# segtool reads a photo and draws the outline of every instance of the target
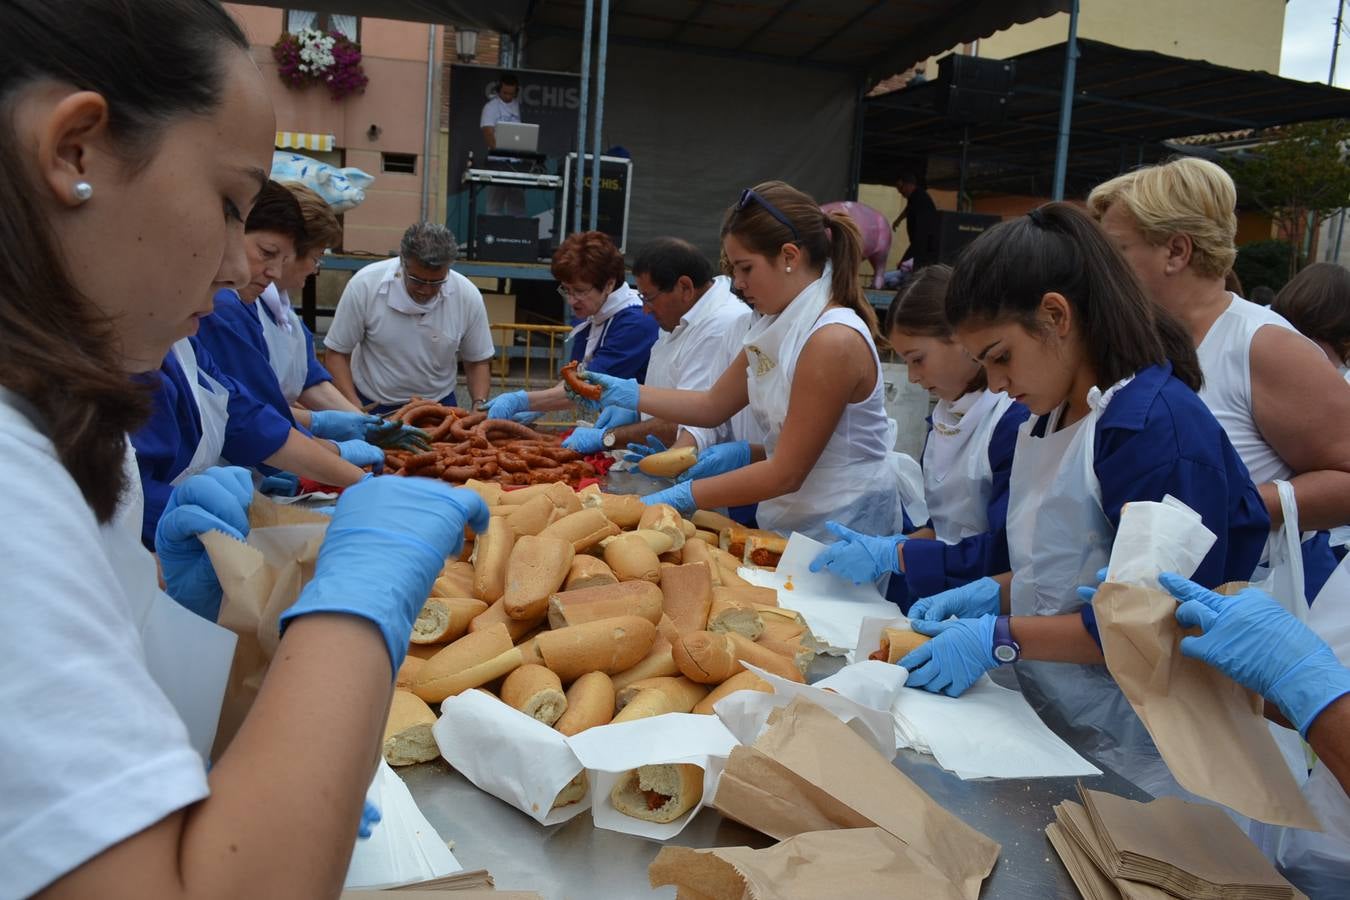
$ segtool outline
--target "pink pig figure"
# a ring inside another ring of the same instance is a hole
[[[893,234],[890,221],[881,213],[873,208],[855,201],[837,201],[823,204],[821,208],[826,213],[843,212],[850,216],[857,225],[862,235],[863,247],[863,255],[872,266],[874,271],[872,287],[877,290],[882,288],[886,261],[889,254]]]

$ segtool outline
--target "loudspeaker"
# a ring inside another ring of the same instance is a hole
[[[939,82],[946,87],[942,111],[950,118],[968,123],[1001,121],[1006,114],[1007,105],[1011,100],[1016,65],[1011,61],[956,54],[950,54],[939,61]]]
[[[938,210],[938,260],[942,263],[952,264],[963,248],[974,240],[981,234],[1001,221],[1001,217],[997,215],[958,212],[947,210]]]
[[[534,218],[492,215],[481,215],[477,218],[475,259],[511,262],[536,262],[539,244],[538,233],[538,222]]]

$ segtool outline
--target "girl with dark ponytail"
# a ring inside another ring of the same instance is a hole
[[[883,404],[884,387],[875,342],[877,321],[860,288],[861,237],[855,224],[843,213],[825,214],[813,198],[782,182],[767,182],[746,190],[724,216],[722,229],[723,250],[736,292],[761,315],[745,338],[743,351],[709,392],[658,389],[600,375],[589,376],[607,388],[599,403],[632,409],[697,428],[717,426],[748,405],[767,436],[762,446],[739,442],[704,449],[696,466],[675,487],[644,497],[646,503],[669,503],[684,511],[758,503],[758,524],[784,534],[795,530],[828,541],[850,528],[869,533],[889,533],[899,528],[898,475],[889,458],[895,441]]]
[[[917,601],[910,612],[915,629],[934,638],[900,661],[910,672],[909,685],[958,696],[986,670],[1015,659],[1023,691],[1052,729],[1155,796],[1179,791],[1142,724],[1104,666],[1093,608],[1075,588],[1097,582],[1096,573],[1106,566],[1124,505],[1173,497],[1196,511],[1217,540],[1192,577],[1207,586],[1248,579],[1259,560],[1270,524],[1261,499],[1222,428],[1195,393],[1201,382],[1194,347],[1174,320],[1149,302],[1127,265],[1089,216],[1067,204],[1052,203],[988,230],[961,253],[946,296],[946,314],[958,340],[985,369],[990,389],[1005,391],[1032,411],[1015,445],[1006,528],[1011,571]]]

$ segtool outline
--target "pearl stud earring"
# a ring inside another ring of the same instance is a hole
[[[73,187],[73,194],[76,200],[82,203],[90,199],[93,193],[93,188],[91,184],[85,181],[77,181]]]

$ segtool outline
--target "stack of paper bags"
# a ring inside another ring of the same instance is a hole
[[[999,845],[943,809],[867,741],[830,712],[799,697],[770,716],[766,731],[750,746],[735,746],[728,758],[712,804],[724,815],[782,841],[814,832],[879,828],[893,838],[856,843],[856,850],[841,850],[842,856],[813,850],[782,870],[792,879],[815,878],[825,857],[841,872],[854,862],[860,871],[909,871],[926,885],[923,896],[975,899],[998,857]],[[759,897],[791,896],[787,883],[777,877],[756,881]],[[741,857],[735,862],[722,855],[743,877],[754,864]],[[708,894],[702,896],[740,898],[743,891]],[[698,891],[696,884],[680,884],[683,889]],[[812,837],[806,847],[819,847],[818,839]],[[793,860],[791,847],[779,851]]]
[[[1045,829],[1051,842],[1083,896],[1089,900],[1165,900],[1170,897],[1200,900],[1288,900],[1302,897],[1274,868],[1223,810],[1167,796],[1143,803],[1080,787],[1082,805],[1066,800],[1055,807],[1057,819]]]

